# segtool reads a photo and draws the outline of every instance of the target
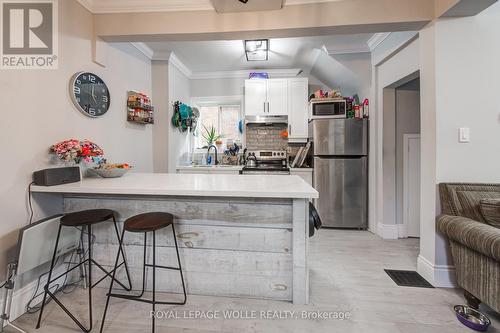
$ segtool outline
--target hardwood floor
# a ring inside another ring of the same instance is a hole
[[[310,304],[306,306],[294,306],[288,302],[189,295],[187,305],[174,307],[162,306],[158,310],[175,310],[181,319],[157,319],[157,332],[207,332],[350,332],[449,333],[472,332],[457,321],[451,309],[453,305],[466,303],[459,290],[398,287],[385,273],[383,268],[415,270],[418,251],[418,239],[409,239],[385,241],[368,232],[322,229],[311,239],[309,252],[311,293]],[[112,299],[104,332],[150,332],[149,304]],[[52,301],[47,307],[41,329],[34,330],[37,315],[24,315],[15,322],[30,332],[78,332],[77,328]],[[295,311],[294,315],[302,316],[302,311],[313,317],[320,310],[328,313],[347,312],[351,314],[350,319],[268,319],[260,317],[261,311],[267,311],[268,317],[276,311]],[[251,318],[251,311],[256,311],[256,318],[244,319],[195,319],[183,315],[185,311],[212,311],[223,316],[225,311],[244,311]],[[72,309],[82,318],[87,318],[85,292],[80,289],[64,297]],[[104,302],[105,289],[95,289],[94,312],[94,331],[98,333]],[[493,322],[488,332],[500,332],[500,315],[482,307]],[[9,328],[6,332],[16,332]]]

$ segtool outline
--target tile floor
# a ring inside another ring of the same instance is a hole
[[[179,319],[157,319],[156,332],[207,332],[340,332],[401,333],[424,332],[450,333],[473,332],[456,321],[451,309],[452,305],[465,303],[459,290],[398,287],[384,272],[383,268],[402,269],[415,269],[418,252],[418,239],[384,241],[369,232],[332,230],[323,229],[310,241],[311,293],[310,305],[304,306],[294,306],[289,303],[272,301],[202,296],[189,296],[187,305],[174,307],[162,306],[159,310],[165,310],[167,315],[179,315]],[[150,332],[149,305],[117,299],[112,301],[104,332]],[[37,315],[24,315],[15,322],[29,332],[52,333],[79,331],[56,305],[52,303],[47,307],[41,329],[34,330]],[[184,310],[212,311],[224,318],[224,310],[239,311],[255,318],[225,319],[191,319],[193,313],[184,315]],[[78,290],[66,297],[77,314],[86,318],[86,297]],[[98,333],[104,301],[104,292],[100,293],[96,290],[94,314],[94,331]],[[321,310],[333,316],[339,313],[350,313],[350,319],[300,319],[303,310],[311,317]],[[261,311],[267,311],[269,317],[277,311],[294,311],[299,319],[272,319],[260,318]],[[493,323],[488,332],[500,332],[500,315],[482,307]],[[6,332],[16,332],[8,328]]]

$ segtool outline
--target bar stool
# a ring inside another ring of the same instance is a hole
[[[92,289],[107,277],[109,276],[127,291],[132,290],[132,285],[128,268],[125,257],[114,211],[107,209],[94,209],[68,213],[61,218],[50,268],[47,281],[44,287],[44,295],[36,328],[40,328],[40,326],[47,295],[51,297],[77,325],[83,332],[90,332],[92,328]],[[89,315],[90,325],[88,329],[77,319],[50,290],[50,284],[70,272],[88,262],[88,285]],[[86,227],[88,236],[88,257],[67,271],[55,278],[51,278],[56,261],[57,253],[62,227],[82,227],[82,233],[85,226]],[[92,256],[92,225],[110,220],[112,219],[119,244],[119,249],[118,254],[122,256],[122,262],[118,265],[115,263],[113,270],[109,272],[101,265],[94,260]],[[128,288],[115,278],[115,271],[124,264],[128,282]],[[92,283],[92,266],[93,264],[99,268],[105,275],[95,283]]]
[[[137,233],[144,233],[144,255],[142,292],[138,295],[132,295],[116,294],[112,293],[113,284],[114,278],[111,282],[101,325],[100,333],[102,333],[105,321],[110,298],[112,297],[142,302],[152,304],[152,309],[154,314],[156,304],[167,305],[185,305],[187,299],[179,253],[175,230],[173,222],[174,218],[172,214],[160,212],[153,212],[136,215],[130,218],[125,221],[121,237],[121,242],[123,242],[125,231]],[[156,301],[156,268],[174,270],[178,270],[180,273],[184,297],[183,302],[174,302]],[[178,267],[161,266],[156,264],[156,231],[164,228],[171,225],[177,255]],[[152,282],[152,300],[142,298],[145,290],[146,267],[153,267]],[[152,232],[152,264],[146,263],[147,235],[148,232]],[[152,332],[155,333],[155,316],[152,314]],[[119,259],[119,254],[118,252],[115,263],[115,268],[117,267]]]

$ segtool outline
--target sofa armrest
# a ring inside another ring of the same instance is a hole
[[[457,216],[445,215],[437,216],[437,229],[452,240],[462,244],[480,253],[496,260],[500,262],[500,229],[484,223],[478,222],[468,218]]]

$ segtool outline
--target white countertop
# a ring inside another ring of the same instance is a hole
[[[318,197],[318,192],[298,176],[270,175],[236,175],[214,174],[188,174],[144,173],[135,173],[131,172],[119,178],[83,178],[80,182],[47,187],[43,186],[32,186],[32,192],[57,193],[92,194],[146,195],[185,196],[218,197],[243,197],[266,198],[302,198],[306,199]]]

